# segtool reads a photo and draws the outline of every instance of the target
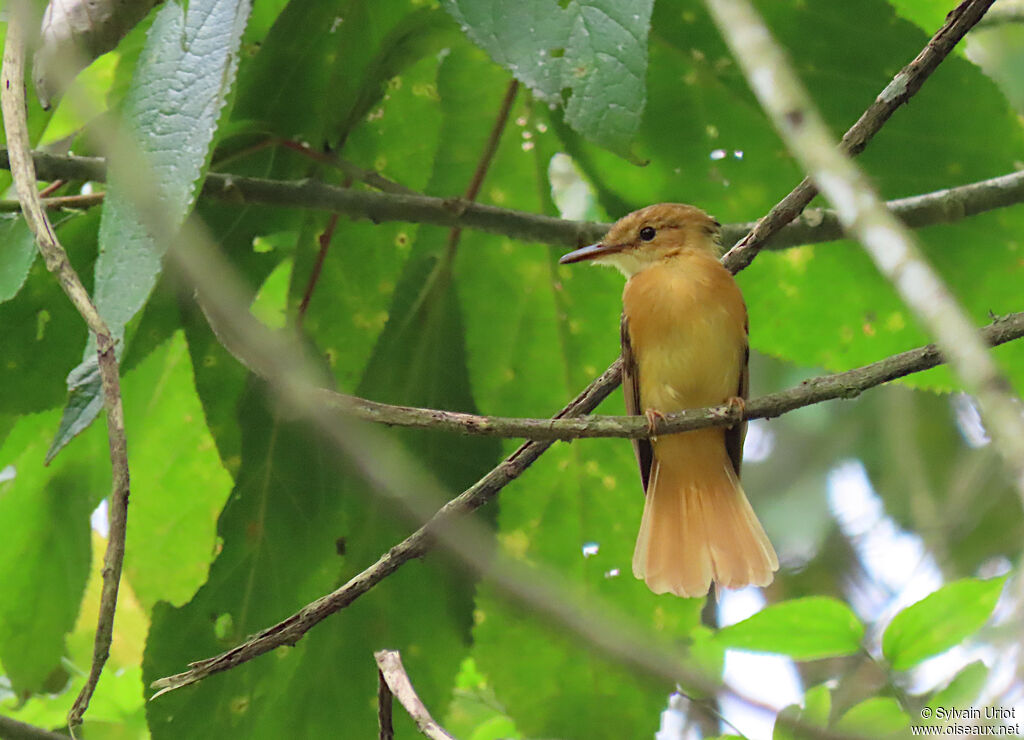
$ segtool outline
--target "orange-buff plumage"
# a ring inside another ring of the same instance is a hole
[[[562,263],[588,260],[617,267],[628,277],[623,294],[622,343],[624,364],[623,383],[628,413],[654,417],[683,409],[711,406],[747,398],[747,311],[737,284],[718,260],[718,222],[695,207],[679,204],[659,204],[631,213],[614,224],[602,242],[564,255]],[[726,588],[769,584],[778,568],[778,559],[739,482],[745,423],[732,427],[697,430],[634,442],[646,499],[632,564],[634,575],[644,580],[653,592],[689,597],[705,596],[712,582]]]

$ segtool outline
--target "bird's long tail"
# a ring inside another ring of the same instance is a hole
[[[726,452],[723,429],[707,429],[668,436],[655,440],[653,462],[641,525],[633,558],[633,573],[658,594],[669,592],[685,598],[707,595],[711,581],[728,588],[769,584],[778,568],[777,555],[748,501]]]

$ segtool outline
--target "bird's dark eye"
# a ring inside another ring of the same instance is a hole
[[[654,239],[656,232],[653,227],[648,226],[642,228],[639,232],[639,236],[641,240],[646,241],[650,241]]]

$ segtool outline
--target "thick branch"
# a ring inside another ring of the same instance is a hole
[[[7,717],[0,715],[0,737],[4,740],[67,740],[68,736],[38,727]]]
[[[432,740],[455,740],[432,717],[415,690],[403,666],[399,652],[394,650],[383,650],[373,653],[376,663],[387,687],[407,711],[421,733]]]
[[[607,230],[608,224],[572,221],[487,205],[428,196],[353,190],[308,180],[284,181],[208,173],[202,195],[233,203],[331,211],[378,222],[394,221],[474,228],[532,242],[573,247],[599,240]],[[957,221],[984,212],[1024,202],[1024,172],[1016,172],[953,188],[891,201],[887,204],[900,219],[913,228]],[[778,231],[766,248],[772,250],[844,238],[835,211],[814,208]],[[106,180],[105,159],[93,157],[61,156],[34,151],[33,156],[40,180],[65,179]],[[735,241],[755,227],[756,223],[736,223],[723,225],[722,238],[725,243]],[[0,148],[0,168],[9,168],[7,149]],[[738,272],[740,262],[731,265]]]
[[[996,449],[1000,452],[1024,500],[1024,419],[1020,403],[961,307],[921,252],[912,233],[889,212],[859,168],[836,147],[826,125],[784,54],[748,0],[705,0],[711,15],[746,75],[748,82],[789,148],[835,207],[844,230],[857,238],[912,311],[935,338],[968,392],[974,395]]]
[[[456,412],[385,404],[321,389],[318,394],[325,406],[363,420],[394,426],[434,429],[462,434],[548,440],[588,437],[616,437],[645,438],[650,436],[647,419],[641,416],[590,416],[583,418],[519,418],[486,416]],[[656,420],[654,433],[658,435],[733,424],[744,419],[774,418],[793,410],[832,399],[856,397],[866,390],[898,378],[929,369],[944,363],[945,359],[935,345],[926,345],[855,369],[805,380],[799,386],[747,401],[742,416],[737,415],[736,407],[727,405],[670,413]],[[1024,337],[1024,311],[1000,318],[980,330],[981,339],[991,347]]]
[[[68,716],[68,723],[72,731],[80,724],[109,655],[124,555],[129,487],[127,450],[117,357],[112,336],[72,266],[56,236],[40,201],[30,148],[30,140],[27,126],[24,78],[25,35],[21,4],[15,4],[10,13],[4,51],[0,97],[13,177],[25,217],[49,270],[57,277],[63,289],[96,338],[98,362],[107,413],[109,446],[112,469],[112,489],[110,497],[110,528],[104,560],[102,591],[90,673]]]
[[[947,15],[945,22],[919,54],[898,73],[841,139],[840,150],[852,156],[859,154],[900,105],[906,102],[916,93],[931,74],[965,34],[980,20],[994,0],[966,0]],[[725,255],[723,262],[734,274],[746,267],[782,227],[794,219],[810,202],[819,191],[810,177],[806,177],[800,184],[758,221],[752,230]]]

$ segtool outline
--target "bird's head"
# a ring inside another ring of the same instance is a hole
[[[563,256],[559,261],[564,264],[588,260],[596,264],[607,264],[618,268],[627,278],[660,261],[680,254],[685,250],[699,250],[718,255],[719,249],[717,241],[720,225],[715,219],[694,206],[671,203],[664,203],[646,207],[626,215],[614,224],[600,243],[578,249]]]

